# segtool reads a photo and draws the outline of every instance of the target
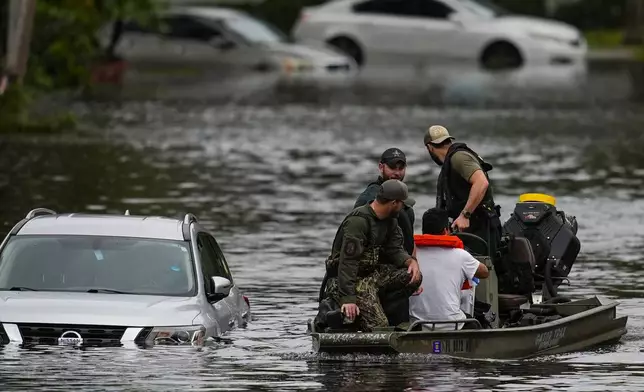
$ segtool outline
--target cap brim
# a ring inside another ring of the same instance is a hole
[[[416,201],[412,198],[408,197],[407,199],[402,202],[409,207],[413,207],[416,203]]]
[[[428,143],[435,144],[439,144],[443,142],[448,139],[450,139],[454,140],[455,138],[451,136],[444,136],[434,140],[433,140]]]
[[[388,165],[391,164],[401,162],[405,164],[406,166],[406,160],[401,158],[393,158],[391,159],[385,160],[381,163],[384,163]]]

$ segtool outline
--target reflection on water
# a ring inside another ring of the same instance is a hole
[[[369,65],[362,69],[355,80],[335,79],[309,79],[303,83],[296,80],[282,79],[276,74],[253,73],[228,76],[210,74],[210,79],[183,76],[179,83],[172,75],[154,74],[145,76],[135,75],[127,78],[126,86],[116,91],[109,89],[108,97],[115,93],[122,99],[162,99],[168,101],[251,104],[256,105],[277,105],[287,103],[341,104],[419,105],[450,105],[496,107],[583,107],[601,105],[623,105],[641,101],[643,84],[644,63],[586,63],[552,66],[527,66],[515,70],[489,71],[467,62],[455,64],[399,62],[395,64]]]
[[[238,283],[250,299],[255,319],[247,328],[230,332],[229,341],[202,349],[94,349],[83,351],[53,348],[23,350],[7,346],[0,351],[2,390],[258,390],[345,390],[349,391],[444,390],[642,390],[641,344],[643,335],[642,288],[642,238],[644,168],[642,164],[644,113],[617,105],[605,110],[529,108],[499,109],[381,105],[376,102],[369,105],[219,105],[190,102],[167,104],[150,102],[88,107],[92,115],[100,115],[107,125],[94,134],[71,137],[30,137],[13,135],[0,138],[0,231],[5,232],[30,209],[42,205],[62,212],[83,211],[177,215],[193,211],[219,238]],[[305,322],[314,315],[323,262],[338,224],[365,186],[377,176],[376,161],[383,150],[394,145],[406,152],[409,164],[407,182],[417,202],[417,216],[433,205],[438,168],[429,159],[420,141],[424,130],[431,123],[445,124],[457,138],[471,145],[496,167],[491,174],[505,219],[522,191],[545,191],[557,196],[558,206],[578,218],[583,252],[573,270],[568,295],[597,294],[620,298],[619,314],[629,314],[628,333],[620,344],[589,351],[527,361],[460,361],[423,356],[378,357],[360,356],[329,357],[312,355]]]

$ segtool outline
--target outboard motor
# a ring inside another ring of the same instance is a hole
[[[556,289],[570,272],[580,250],[580,242],[576,235],[578,228],[575,216],[568,216],[562,211],[556,209],[554,197],[544,194],[522,194],[510,218],[504,225],[504,232],[519,237],[523,237],[529,240],[534,254],[535,264],[535,289],[542,289],[544,283],[546,290],[543,292],[551,297],[557,297]]]

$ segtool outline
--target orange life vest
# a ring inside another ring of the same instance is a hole
[[[440,235],[418,234],[414,234],[414,241],[417,247],[433,247],[431,246],[442,247],[456,248],[465,249],[462,241],[459,237],[451,235]],[[468,280],[465,280],[461,289],[462,290],[467,290],[472,288]]]
[[[451,235],[440,235],[418,234],[414,234],[414,240],[417,247],[428,247],[432,246],[445,247],[458,248],[463,249],[464,247],[462,240],[459,237]]]

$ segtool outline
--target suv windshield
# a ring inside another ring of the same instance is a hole
[[[194,272],[190,248],[186,242],[165,240],[113,237],[83,236],[48,236],[15,236],[10,239],[0,257],[0,290],[76,291],[83,292],[121,292],[129,294],[139,294],[173,296],[194,296],[195,288]]]

